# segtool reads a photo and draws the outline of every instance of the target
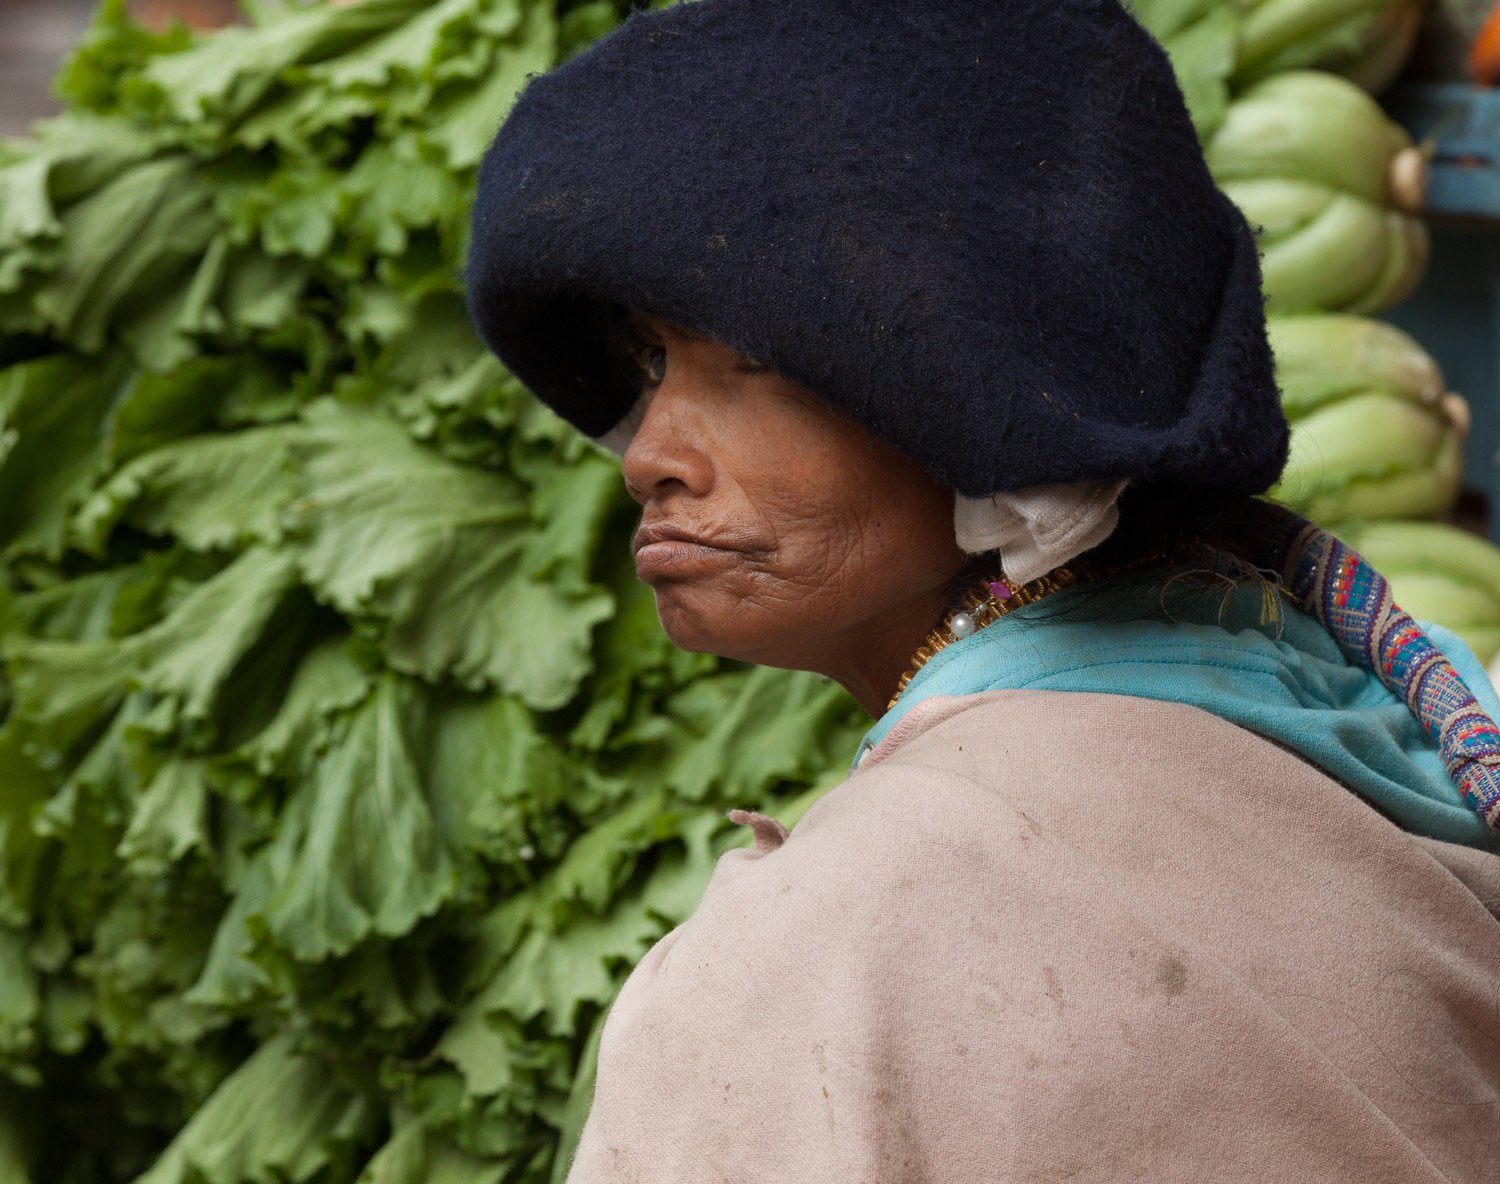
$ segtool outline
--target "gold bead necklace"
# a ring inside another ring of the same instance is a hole
[[[1061,567],[1029,583],[1016,588],[1003,578],[989,580],[965,593],[963,604],[948,614],[941,626],[931,632],[914,654],[910,667],[900,680],[887,708],[893,707],[916,673],[936,654],[955,641],[968,637],[1017,609],[1077,583],[1080,577],[1067,567]]]

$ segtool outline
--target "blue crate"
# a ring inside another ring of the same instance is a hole
[[[1466,395],[1474,411],[1474,426],[1465,451],[1465,487],[1488,498],[1491,536],[1500,543],[1500,92],[1459,84],[1405,84],[1385,98],[1386,109],[1421,142],[1431,140],[1433,147],[1429,208],[1433,243],[1432,265],[1417,292],[1385,317],[1416,337],[1441,365],[1452,388]]]

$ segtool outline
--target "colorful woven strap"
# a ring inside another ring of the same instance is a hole
[[[1481,707],[1454,667],[1411,616],[1394,603],[1388,582],[1354,550],[1327,531],[1290,512],[1267,505],[1267,522],[1271,525],[1261,566],[1280,573],[1282,583],[1300,606],[1323,624],[1350,662],[1372,670],[1405,703],[1437,745],[1447,769],[1469,806],[1492,828],[1500,830],[1500,727]]]

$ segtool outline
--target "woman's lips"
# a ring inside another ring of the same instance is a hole
[[[700,543],[674,539],[665,540],[644,544],[635,551],[635,565],[638,578],[647,581],[656,578],[687,576],[719,567],[738,553],[732,550]]]
[[[711,570],[725,564],[744,551],[739,546],[666,523],[642,524],[632,539],[637,576],[645,582],[653,578],[681,577]]]

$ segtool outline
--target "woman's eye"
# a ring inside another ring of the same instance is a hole
[[[666,370],[666,350],[659,348],[650,348],[646,355],[645,370],[648,380],[654,384],[658,384],[664,381]]]

